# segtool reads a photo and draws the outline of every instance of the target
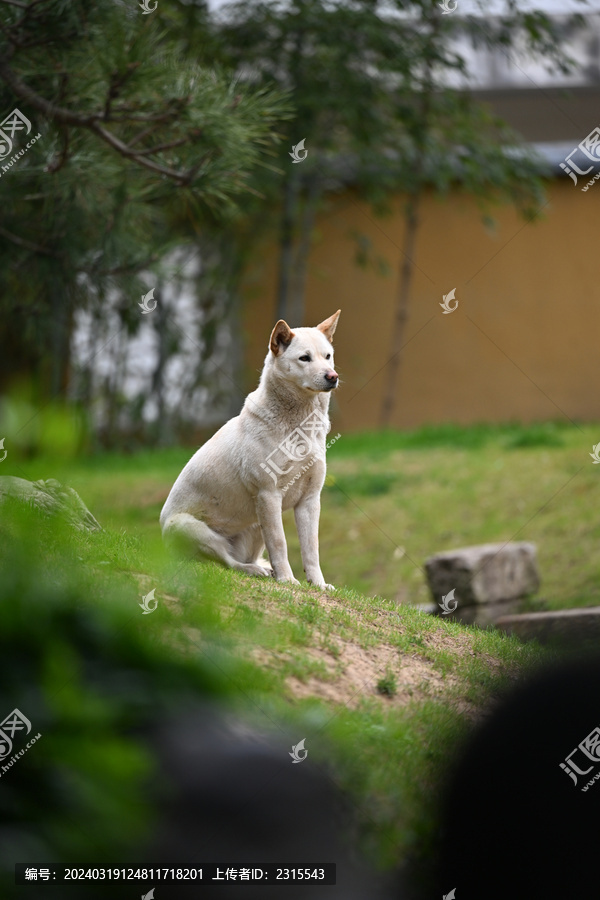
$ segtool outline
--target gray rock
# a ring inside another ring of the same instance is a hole
[[[442,597],[454,589],[454,598],[458,603],[458,610],[477,605],[504,603],[517,600],[538,590],[540,582],[537,566],[535,545],[527,542],[508,542],[504,544],[487,544],[463,548],[436,554],[425,560],[425,566],[430,590],[436,603],[441,602]]]
[[[579,644],[583,641],[593,640],[600,641],[600,607],[591,607],[504,616],[498,619],[495,623],[498,628],[509,634],[513,634],[525,641],[535,639],[543,643],[554,640],[564,642]]]
[[[13,476],[1,476],[0,481],[0,507],[5,499],[10,498],[20,501],[39,511],[46,516],[61,515],[73,527],[79,530],[92,531],[102,530],[101,526],[85,505],[75,490],[62,484],[54,479],[42,480],[31,482],[25,479]]]
[[[466,606],[458,605],[454,614],[443,617],[465,624],[472,624],[481,627],[485,627],[496,624],[498,619],[518,612],[520,601],[518,600],[505,601],[486,604],[474,604]]]

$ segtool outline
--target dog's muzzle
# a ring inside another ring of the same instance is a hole
[[[335,371],[331,370],[326,373],[324,377],[327,385],[325,389],[328,391],[333,389],[337,386],[339,379],[338,375]]]

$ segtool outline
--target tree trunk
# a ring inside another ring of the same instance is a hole
[[[72,333],[72,313],[71,286],[67,283],[61,286],[55,282],[51,287],[52,294],[51,299],[53,324],[50,387],[50,397],[62,400],[65,399],[69,380],[70,364],[70,348]]]
[[[123,389],[126,363],[128,352],[128,335],[124,329],[122,320],[119,313],[121,327],[114,340],[111,347],[111,374],[107,376],[106,382],[107,388],[107,401],[108,407],[105,440],[109,446],[115,446],[118,442],[118,434],[120,427],[119,419],[123,403]]]
[[[418,213],[420,193],[410,195],[405,214],[406,227],[404,239],[403,259],[399,271],[397,296],[390,348],[390,358],[385,385],[380,417],[380,427],[388,427],[394,410],[396,398],[398,377],[400,369],[401,354],[408,315],[408,309],[413,270],[413,262],[419,221]]]
[[[280,264],[277,297],[277,304],[276,319],[282,319],[288,316],[290,286],[293,264],[294,226],[297,209],[299,182],[298,176],[293,169],[286,181],[285,186],[280,238]]]
[[[321,194],[321,184],[316,172],[309,184],[308,194],[302,215],[298,245],[293,265],[292,278],[289,295],[288,312],[291,326],[301,326],[305,324],[305,292],[308,257],[310,253],[312,234],[316,212]]]
[[[390,349],[391,356],[380,416],[380,427],[388,427],[394,410],[397,393],[403,342],[407,320],[417,233],[419,222],[418,217],[424,174],[428,132],[430,127],[430,117],[432,98],[434,87],[432,79],[432,57],[427,54],[421,94],[420,126],[415,139],[416,160],[413,172],[414,187],[409,195],[405,216],[406,227],[404,241],[404,257],[400,267],[397,297]],[[434,42],[439,32],[441,17],[435,9],[431,23],[432,29],[431,37]]]
[[[168,361],[169,325],[169,314],[162,297],[159,293],[160,300],[155,311],[155,317],[150,321],[157,336],[157,361],[152,375],[150,393],[155,399],[157,407],[157,419],[154,427],[150,428],[154,443],[160,446],[170,446],[173,442],[172,425],[171,416],[166,412],[164,377],[165,368]]]

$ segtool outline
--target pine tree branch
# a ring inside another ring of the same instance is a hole
[[[162,144],[160,144],[143,151],[143,155],[150,155],[185,144],[187,142],[187,138],[183,138],[178,140]]]
[[[127,107],[119,107],[111,113],[110,120],[114,122],[121,121],[158,122],[163,122],[176,117],[178,110],[170,110],[164,113],[156,114],[152,113],[141,115],[133,112],[129,112]],[[175,99],[170,102],[175,105]],[[118,115],[115,113],[123,113],[123,115]]]
[[[147,268],[151,265],[157,262],[160,258],[158,254],[154,254],[146,259],[137,262],[125,263],[110,269],[98,269],[93,266],[79,269],[81,272],[98,277],[113,276],[133,272],[138,272]]]
[[[136,143],[141,140],[147,137],[155,131],[159,127],[159,123],[155,123],[155,124],[149,127],[144,129],[135,136],[129,141],[129,146],[132,147]]]
[[[84,116],[73,112],[69,109],[54,104],[39,95],[22,81],[18,77],[5,62],[0,62],[0,76],[20,99],[27,101],[30,105],[44,114],[47,118],[56,120],[64,124],[84,128],[94,133],[115,150],[123,156],[154,172],[165,176],[183,185],[189,185],[197,170],[197,166],[187,171],[180,171],[159,164],[147,158],[146,154],[150,151],[135,151],[119,138],[100,124],[104,119],[104,115],[99,113]]]
[[[178,171],[156,163],[146,158],[143,152],[135,151],[130,148],[115,135],[103,128],[97,121],[93,121],[86,123],[82,121],[73,124],[79,124],[95,133],[126,158],[130,158],[152,171],[162,174],[182,184],[189,184],[190,176],[190,172]]]
[[[45,0],[31,0],[27,3],[21,2],[21,0],[0,0],[1,3],[23,9],[24,13],[20,19],[12,24],[10,28],[5,27],[2,23],[0,26],[7,36],[12,46],[5,52],[5,61],[10,60],[15,52],[16,48],[21,49],[30,45],[18,41],[13,34],[11,37],[11,31],[15,32],[19,30],[26,21],[35,7],[45,2]],[[44,43],[48,42],[44,39]]]
[[[57,255],[53,252],[42,246],[13,234],[0,226],[0,235],[1,235],[13,243],[17,245],[41,254],[52,257],[57,258]]]

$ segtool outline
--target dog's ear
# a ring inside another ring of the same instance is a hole
[[[295,335],[291,330],[289,326],[284,320],[280,319],[274,327],[270,337],[270,348],[274,355],[276,356],[286,348],[291,342]]]
[[[340,309],[337,312],[316,326],[325,336],[330,341],[332,341],[333,335],[336,329],[337,324],[341,311]]]

